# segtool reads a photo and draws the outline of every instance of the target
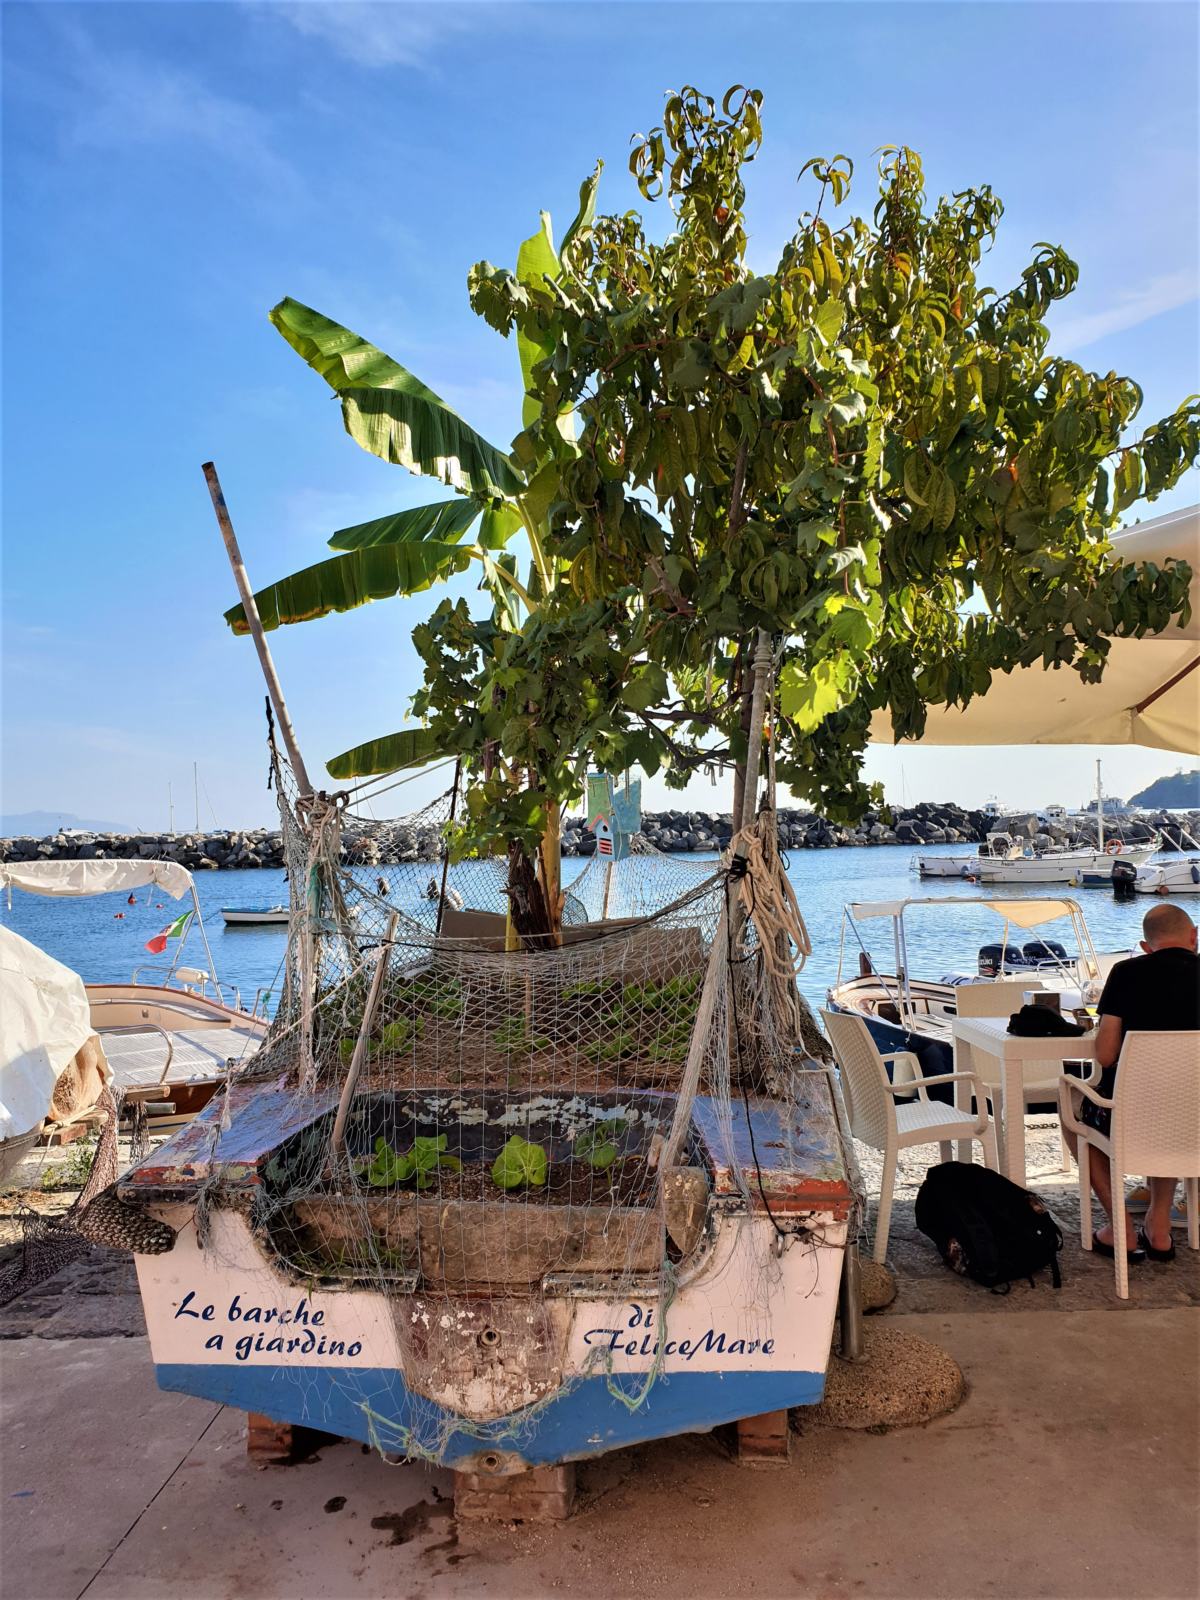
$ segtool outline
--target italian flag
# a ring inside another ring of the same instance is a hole
[[[147,952],[155,954],[163,953],[169,940],[182,938],[194,913],[189,910],[149,940],[144,947]]]

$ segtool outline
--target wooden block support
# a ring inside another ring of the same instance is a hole
[[[783,1409],[741,1419],[735,1425],[734,1455],[738,1461],[750,1465],[786,1465],[790,1458],[790,1434],[788,1412]]]
[[[455,1471],[454,1501],[456,1518],[463,1519],[533,1522],[559,1522],[570,1516],[576,1494],[576,1469],[573,1461],[555,1466],[534,1468],[510,1474],[464,1471]]]

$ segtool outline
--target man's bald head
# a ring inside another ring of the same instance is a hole
[[[1197,928],[1183,908],[1168,902],[1161,902],[1151,907],[1143,919],[1143,947],[1148,951],[1172,947],[1195,949],[1197,944]]]

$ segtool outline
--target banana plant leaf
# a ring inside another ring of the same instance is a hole
[[[562,271],[561,258],[553,243],[550,213],[541,211],[539,231],[520,245],[516,265],[516,276],[523,283],[540,283],[544,277],[556,282]],[[536,420],[540,410],[539,402],[533,397],[533,367],[551,354],[551,346],[547,340],[538,340],[518,328],[517,343],[523,382],[522,424],[527,428]],[[594,171],[580,187],[579,209],[564,237],[563,248],[583,229],[591,226],[595,216],[596,194],[603,163],[598,161]],[[574,424],[568,411],[559,420],[559,429],[569,441],[574,441]]]
[[[423,766],[446,753],[438,747],[431,729],[418,728],[404,730],[366,742],[330,759],[326,768],[332,778],[341,781],[359,777],[384,775],[403,768]]]
[[[460,541],[484,509],[479,502],[471,499],[455,499],[409,509],[384,517],[336,531],[328,541],[330,547],[336,550],[349,551],[381,545],[430,539],[451,543]]]
[[[416,593],[429,588],[434,582],[465,570],[472,558],[470,547],[429,540],[368,547],[319,562],[257,592],[255,598],[264,630],[318,618],[329,613],[352,610],[372,600]],[[224,614],[235,635],[249,633],[244,608],[240,603]]]
[[[514,494],[521,488],[521,478],[508,456],[477,433],[440,398],[400,364],[350,330],[288,297],[269,313],[278,331],[341,398],[344,424],[349,435],[365,449],[387,461],[433,477],[464,494]]]

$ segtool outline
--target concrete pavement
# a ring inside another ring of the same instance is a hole
[[[1185,1600],[1199,1587],[1200,1415],[1195,1374],[1200,1314],[1193,1308],[1048,1314],[1048,1309],[899,1315],[887,1319],[948,1349],[963,1366],[970,1390],[960,1410],[923,1428],[875,1436],[800,1426],[791,1465],[774,1470],[738,1467],[715,1438],[697,1435],[623,1451],[580,1469],[580,1508],[568,1524],[546,1528],[456,1525],[447,1473],[388,1463],[349,1442],[326,1446],[307,1464],[259,1470],[245,1459],[243,1418],[202,1401],[158,1393],[144,1338],[24,1338],[0,1345],[3,1446],[3,1600],[373,1600],[377,1597],[681,1596],[946,1597]]]

